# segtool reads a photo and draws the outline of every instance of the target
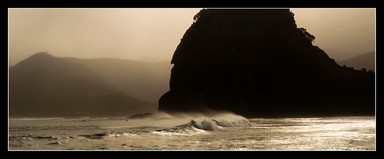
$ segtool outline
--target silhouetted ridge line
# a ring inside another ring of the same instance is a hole
[[[371,51],[351,58],[349,58],[345,60],[339,61],[337,62],[341,65],[345,65],[347,67],[352,67],[356,69],[364,69],[370,71],[375,71],[375,51]]]
[[[294,18],[294,14],[287,9],[271,9],[249,10],[203,9],[194,17],[195,21],[186,32],[174,53],[172,60],[174,66],[171,71],[170,90],[159,99],[159,110],[167,112],[202,112],[212,110],[223,110],[235,112],[241,115],[254,117],[259,116],[271,117],[276,116],[320,116],[343,115],[373,115],[375,110],[374,73],[356,70],[340,66],[323,51],[319,47],[311,45],[316,36],[309,33],[303,28],[297,28]]]
[[[64,117],[87,116],[126,116],[138,113],[155,112],[157,105],[128,96],[120,91],[115,89],[108,84],[104,78],[91,69],[86,67],[80,63],[76,63],[64,58],[58,58],[46,53],[37,53],[10,68],[9,103],[9,113],[10,117]]]

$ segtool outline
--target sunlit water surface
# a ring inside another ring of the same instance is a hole
[[[337,117],[315,118],[279,118],[273,119],[259,118],[239,120],[238,118],[224,116],[220,122],[212,123],[211,118],[191,117],[178,118],[166,116],[137,119],[119,118],[35,118],[9,119],[9,150],[372,150],[376,149],[375,117]],[[195,122],[191,122],[192,118]]]

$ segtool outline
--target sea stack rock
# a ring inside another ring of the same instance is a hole
[[[371,72],[340,66],[323,51],[311,42],[316,38],[303,28],[298,28],[295,22],[293,13],[288,9],[203,9],[194,17],[195,21],[186,32],[174,53],[171,63],[174,64],[171,73],[170,90],[159,99],[159,110],[170,113],[175,112],[188,112],[229,111],[248,117],[308,116],[359,115],[375,115],[375,74]]]

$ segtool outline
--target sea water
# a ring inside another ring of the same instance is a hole
[[[372,151],[376,150],[376,124],[374,116],[356,117],[351,116],[347,117],[292,118],[257,118],[247,119],[237,115],[228,113],[207,116],[203,115],[183,115],[173,116],[161,113],[147,117],[137,118],[118,117],[112,118],[17,118],[9,119],[9,150],[88,150],[103,150],[107,151],[120,150],[128,151],[133,150],[204,150],[265,151],[286,150],[290,151],[315,150],[365,150]]]

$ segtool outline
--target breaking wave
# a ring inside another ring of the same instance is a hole
[[[122,127],[123,131],[117,132],[101,132],[90,134],[84,134],[78,136],[83,137],[90,139],[102,139],[110,137],[119,137],[128,136],[133,137],[147,134],[152,135],[164,135],[168,136],[177,135],[187,135],[208,134],[213,131],[220,131],[230,127],[250,127],[252,126],[251,122],[247,119],[241,116],[235,114],[229,113],[222,113],[200,114],[192,113],[184,114],[177,114],[158,113],[154,114],[141,114],[130,117],[129,120],[137,124],[137,127],[130,127],[127,129]]]
[[[192,117],[188,123],[177,126],[176,127],[168,128],[157,130],[152,131],[152,134],[161,135],[189,135],[207,133],[210,131],[215,131],[222,130],[226,127],[251,127],[252,125],[247,119],[241,116],[230,113],[222,113],[213,115],[193,114],[189,114],[177,115],[179,119],[180,118],[188,118]]]

